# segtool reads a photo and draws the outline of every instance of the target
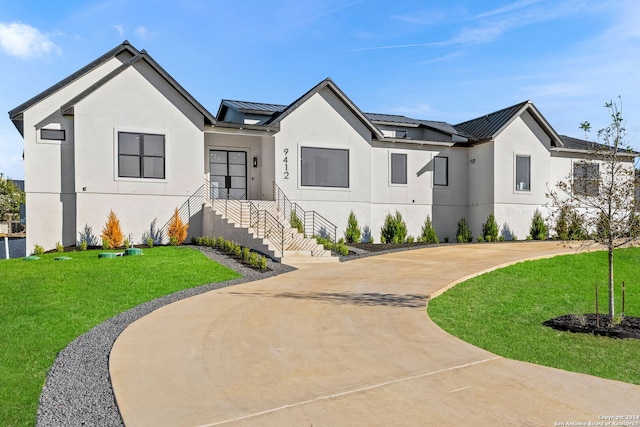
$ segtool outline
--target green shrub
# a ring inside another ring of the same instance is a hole
[[[60,253],[64,252],[64,246],[58,241],[55,246],[56,252]]]
[[[571,240],[583,240],[588,238],[588,234],[584,228],[583,217],[575,211],[573,211],[570,216],[568,231],[568,238]]]
[[[239,245],[235,245],[233,249],[233,252],[234,256],[238,258],[242,258],[243,256],[243,248]]]
[[[299,233],[303,233],[304,231],[304,225],[302,220],[297,214],[294,210],[291,213],[290,223],[292,228],[296,229]]]
[[[349,254],[349,250],[345,243],[341,242],[334,243],[328,239],[323,237],[318,236],[314,236],[318,244],[322,245],[325,250],[329,250],[340,255],[345,256]]]
[[[152,248],[154,245],[154,239],[150,237],[149,236],[146,240],[146,244],[148,248]]]
[[[554,228],[557,238],[561,240],[569,240],[569,224],[570,208],[567,206],[561,206],[556,223]]]
[[[530,230],[530,236],[535,240],[545,240],[547,236],[547,227],[543,218],[541,214],[537,208],[532,218]]]
[[[397,244],[402,243],[406,240],[407,232],[407,227],[399,211],[396,211],[394,216],[387,214],[383,227],[381,229],[381,242],[384,237],[384,242]]]
[[[267,260],[265,256],[261,256],[260,258],[260,262],[259,267],[261,270],[266,270],[267,268]]]
[[[360,242],[362,232],[358,224],[357,218],[356,218],[355,214],[351,211],[348,218],[347,227],[344,234],[344,237],[347,243],[356,243]]]
[[[494,242],[498,240],[498,235],[499,231],[497,223],[495,217],[493,213],[490,213],[485,222],[482,226],[482,235],[486,241],[490,242]]]
[[[242,247],[242,258],[245,263],[246,263],[249,261],[250,257],[250,250],[248,247],[244,247],[243,249]]]
[[[409,235],[408,237],[407,235],[406,242],[409,243],[413,243],[415,242],[415,238],[411,235]]]
[[[517,241],[518,239],[518,237],[514,234],[513,233],[511,240],[513,241]]]
[[[505,241],[505,239],[504,235],[500,235],[499,237],[498,235],[498,241],[501,242]]]
[[[109,240],[105,239],[102,239],[102,249],[105,250],[109,249],[110,247]]]
[[[434,244],[439,243],[439,240],[435,230],[433,227],[431,219],[429,215],[428,215],[421,229],[421,233],[418,239],[421,243]],[[444,238],[447,240],[449,238]]]
[[[481,243],[485,241],[484,237],[482,235],[478,235],[480,236],[477,236],[477,242]]]
[[[80,251],[86,251],[88,248],[88,244],[86,240],[82,240],[79,245],[79,246]]]
[[[125,249],[130,248],[131,246],[131,244],[128,238],[126,239],[124,239],[123,245]]]
[[[37,244],[35,244],[33,252],[33,254],[39,256],[44,254],[44,249],[41,245]]]
[[[457,226],[456,239],[458,243],[462,243],[471,242],[473,238],[472,233],[468,226],[466,219],[463,216],[458,222]]]
[[[444,243],[449,243],[449,238],[448,236],[444,236],[444,240],[443,238]]]

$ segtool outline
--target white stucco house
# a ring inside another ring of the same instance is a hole
[[[289,105],[222,100],[215,116],[188,93],[145,50],[139,51],[126,41],[88,65],[8,113],[24,140],[25,186],[27,197],[27,249],[38,243],[48,249],[57,244],[74,245],[91,230],[98,237],[110,210],[118,214],[125,232],[137,244],[167,222],[177,206],[190,221],[190,235],[238,233],[222,223],[230,220],[228,199],[247,200],[244,210],[257,219],[272,199],[289,216],[291,208],[305,210],[301,215],[317,233],[317,220],[332,237],[342,237],[350,210],[356,214],[360,225],[369,227],[376,242],[386,214],[400,211],[412,236],[418,235],[426,216],[430,215],[440,238],[447,236],[454,242],[458,219],[466,217],[475,236],[490,213],[494,214],[505,235],[527,236],[532,214],[546,202],[547,185],[572,175],[576,161],[589,157],[587,141],[558,135],[530,100],[456,125],[395,115],[363,113],[330,78],[322,81]]]

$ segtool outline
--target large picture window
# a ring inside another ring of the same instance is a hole
[[[165,135],[122,132],[118,132],[118,177],[165,179]]]
[[[391,163],[391,184],[407,184],[407,154],[391,153],[390,161]]]
[[[526,156],[516,155],[515,187],[516,191],[530,191],[530,156]]]
[[[349,150],[343,149],[333,149],[321,148],[301,147],[301,186],[334,187],[349,188]]]
[[[436,156],[434,159],[434,185],[443,186],[448,186],[448,157]]]
[[[599,170],[599,164],[595,163],[580,162],[578,163],[574,163],[573,168],[573,193],[592,196],[598,195],[599,191],[599,181],[600,177]]]

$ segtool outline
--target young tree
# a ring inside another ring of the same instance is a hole
[[[116,214],[111,210],[110,210],[109,214],[101,235],[103,242],[105,242],[108,248],[116,248],[121,247],[124,239],[121,227],[120,222]]]
[[[170,245],[175,246],[180,245],[184,242],[187,237],[189,224],[185,224],[180,218],[178,208],[176,207],[173,215],[169,223],[167,234],[169,238]]]
[[[359,243],[361,238],[361,228],[359,227],[357,219],[352,210],[348,217],[347,227],[344,234],[345,240],[348,243]]]
[[[583,229],[590,233],[592,240],[581,245],[600,244],[606,247],[608,252],[608,307],[609,315],[614,316],[614,249],[629,243],[638,238],[638,228],[634,226],[636,220],[637,206],[635,198],[635,182],[634,159],[638,153],[623,145],[626,132],[623,121],[621,103],[607,102],[605,106],[609,112],[611,123],[606,127],[598,131],[598,143],[592,145],[592,155],[596,161],[584,160],[574,163],[573,176],[557,183],[557,189],[549,190],[547,196],[550,201],[548,205],[556,216],[566,208],[578,213],[581,218]]]
[[[429,244],[435,244],[440,243],[436,232],[432,224],[431,218],[428,214],[427,217],[421,229],[421,233],[418,241]]]
[[[24,203],[25,197],[23,192],[9,179],[0,174],[0,221],[4,220],[5,215],[10,214],[14,216],[19,215],[20,209],[20,204]]]
[[[530,230],[530,236],[535,240],[546,240],[548,228],[540,212],[537,208],[532,218]]]
[[[482,226],[483,232],[482,230],[482,235],[485,241],[490,242],[492,241],[495,242],[498,240],[498,232],[499,234],[498,226],[493,213],[490,213],[485,222]]]

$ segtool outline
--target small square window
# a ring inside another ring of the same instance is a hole
[[[40,129],[40,138],[43,140],[47,140],[64,141],[66,136],[65,134],[65,130],[61,129],[46,129],[42,128],[44,129]]]
[[[118,177],[142,178],[165,179],[165,135],[119,132],[118,137]]]
[[[599,169],[599,164],[595,163],[580,162],[578,163],[574,163],[573,170],[573,193],[590,196],[597,196],[599,193],[600,178]]]

